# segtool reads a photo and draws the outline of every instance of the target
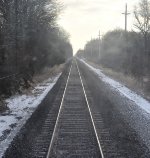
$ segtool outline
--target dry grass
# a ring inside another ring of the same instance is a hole
[[[44,69],[43,70],[40,74],[36,74],[33,78],[33,83],[29,84],[31,85],[31,87],[27,89],[23,89],[22,93],[24,94],[31,95],[32,93],[32,91],[36,85],[50,78],[51,77],[53,77],[62,72],[64,68],[64,64],[60,64],[62,65],[55,65],[54,67],[50,68],[48,67]]]
[[[8,110],[7,104],[5,102],[3,98],[0,98],[0,113],[4,112],[4,111]]]
[[[64,64],[60,64],[62,65],[55,65],[54,67],[50,68],[48,68],[48,67],[43,70],[40,74],[36,74],[33,78],[33,83],[30,83],[30,88],[26,89],[24,88],[20,90],[20,93],[28,95],[31,95],[32,93],[32,91],[36,85],[46,80],[51,77],[55,76],[63,71],[64,67]],[[0,113],[1,113],[7,110],[8,109],[7,105],[4,100],[7,98],[4,96],[0,96]]]
[[[138,94],[143,96],[145,98],[149,100],[150,100],[150,92],[147,91],[145,87],[144,89],[141,83],[140,85],[140,83],[136,78],[129,76],[126,75],[120,72],[117,72],[109,68],[106,68],[101,65],[96,64],[89,61],[88,61],[90,64],[96,68],[100,68],[103,72],[105,74],[108,76],[109,76],[115,80],[121,83],[130,89],[134,91]]]
[[[55,65],[54,67],[50,68],[48,68],[48,67],[43,70],[41,74],[39,74],[35,75],[33,79],[34,83],[39,83],[51,77],[55,76],[63,71],[64,68],[64,64],[60,64],[62,65]]]

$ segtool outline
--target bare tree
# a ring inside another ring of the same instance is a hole
[[[142,84],[144,87],[144,79],[143,77],[147,77],[148,81],[149,82],[147,88],[148,89],[150,89],[150,74],[149,70],[150,66],[149,59],[150,61],[150,51],[149,47],[150,49],[148,42],[149,44],[150,28],[150,1],[148,0],[141,0],[138,6],[135,7],[134,13],[136,21],[135,25],[134,23],[135,28],[136,28],[142,33],[143,37],[143,42],[144,48],[143,46],[144,51],[142,55],[141,56],[141,60],[142,62],[141,66],[144,72],[144,76],[143,75],[142,77]]]
[[[134,12],[135,20],[136,18],[136,23],[134,24],[135,28],[136,28],[143,34],[144,40],[144,51],[146,55],[148,52],[148,35],[150,31],[150,2],[147,0],[141,0],[141,1],[138,6],[135,6]]]
[[[58,0],[0,0],[0,76],[7,76],[13,74],[21,74],[17,79],[19,82],[19,79],[30,80],[35,73],[39,73],[44,67],[51,66],[62,63],[70,56],[72,56],[72,50],[71,46],[69,42],[68,35],[62,30],[60,28],[57,24],[57,18],[60,12],[61,8],[57,1]],[[10,89],[8,85],[3,87],[4,90]],[[0,82],[0,93],[2,92],[1,83],[4,85],[3,82]],[[10,82],[5,82],[14,84],[13,80]],[[16,84],[19,85],[19,83]]]

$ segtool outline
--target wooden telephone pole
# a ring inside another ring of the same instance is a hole
[[[99,51],[99,59],[100,57],[100,53],[101,41],[101,32],[99,30],[99,36],[98,34],[99,40],[99,49],[98,47]]]
[[[93,54],[93,45],[92,47],[93,40],[91,36],[91,58]]]
[[[130,13],[128,13],[128,7],[126,2],[125,8],[125,12],[121,14],[124,14],[125,16],[125,32],[127,32],[127,18]]]

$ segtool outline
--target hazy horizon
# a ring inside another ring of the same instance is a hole
[[[133,25],[134,21],[133,16],[133,9],[136,4],[138,4],[139,0],[134,0],[130,3],[129,0],[116,0],[114,1],[108,0],[65,0],[62,2],[64,6],[64,9],[59,18],[59,23],[70,35],[70,39],[73,46],[74,51],[74,55],[78,49],[83,48],[86,42],[92,38],[97,38],[100,29],[101,33],[101,34],[105,34],[107,31],[112,30],[118,28],[124,29],[124,15],[121,14],[125,11],[125,4],[128,3],[128,12],[132,13],[128,16],[128,30],[134,29]]]

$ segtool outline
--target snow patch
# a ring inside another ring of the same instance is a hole
[[[83,63],[89,68],[97,74],[102,81],[109,85],[117,91],[122,95],[126,97],[127,98],[132,101],[142,109],[149,114],[150,114],[150,102],[145,99],[131,90],[127,88],[127,87],[116,81],[110,78],[104,74],[103,75],[102,70],[95,68],[94,67],[90,65],[82,59],[78,59]]]
[[[4,153],[15,136],[19,130],[20,130],[31,115],[46,96],[48,93],[50,91],[57,81],[61,74],[60,72],[60,74],[43,82],[42,83],[37,85],[34,90],[33,90],[31,95],[19,95],[13,96],[10,98],[6,100],[9,110],[4,113],[3,112],[0,116],[0,158],[1,158]]]

